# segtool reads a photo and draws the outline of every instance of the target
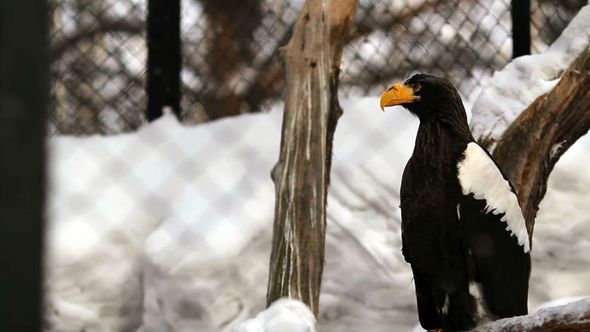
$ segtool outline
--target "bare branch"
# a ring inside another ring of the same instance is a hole
[[[96,16],[96,24],[90,26],[86,26],[76,30],[74,34],[70,35],[65,38],[53,41],[51,46],[50,61],[53,62],[57,60],[72,47],[83,41],[93,40],[95,37],[108,32],[120,32],[130,34],[141,34],[145,29],[145,25],[143,21],[138,19],[133,18],[117,19],[102,15],[100,16]]]
[[[534,331],[538,332],[547,331],[586,331],[590,330],[590,297],[565,305],[542,309],[530,315],[504,319],[492,322],[475,329],[474,332],[519,332]]]
[[[530,236],[532,236],[534,221],[539,205],[547,190],[547,180],[553,168],[563,153],[590,129],[590,49],[586,49],[562,76],[560,82],[548,93],[539,97],[518,117],[502,135],[494,152],[494,157],[504,170],[517,189]]]
[[[379,20],[369,17],[372,8],[368,8],[362,11],[365,14],[354,27],[353,31],[350,36],[348,42],[364,37],[369,34],[378,29],[391,30],[394,26],[405,25],[410,19],[414,18],[424,11],[434,8],[442,2],[441,0],[424,0],[421,2],[413,3],[403,7],[403,11],[390,13],[389,15],[385,15]]]

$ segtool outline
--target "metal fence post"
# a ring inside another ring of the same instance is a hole
[[[148,49],[147,72],[147,90],[148,100],[147,119],[151,121],[160,117],[164,106],[170,106],[176,115],[180,118],[180,71],[181,67],[180,32],[180,0],[148,0],[147,29],[148,34],[147,43]]]
[[[531,43],[530,24],[531,20],[530,5],[530,0],[512,0],[511,5],[512,30],[513,46],[513,58],[523,55],[527,55],[531,53]]]
[[[0,4],[0,81],[0,331],[41,331],[43,294],[42,290],[45,178],[45,145],[48,90],[48,14],[47,1],[33,1],[4,0]]]

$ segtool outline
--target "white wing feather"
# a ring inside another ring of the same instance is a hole
[[[504,214],[501,220],[506,223],[506,230],[516,237],[519,245],[523,246],[525,254],[530,251],[529,237],[522,211],[519,205],[517,196],[513,193],[508,182],[490,157],[477,143],[469,143],[464,153],[464,159],[458,163],[458,176],[464,196],[465,195],[473,194],[475,199],[484,200],[487,202],[485,213]]]

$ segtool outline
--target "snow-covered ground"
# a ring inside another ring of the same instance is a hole
[[[231,332],[316,332],[317,322],[314,315],[306,304],[298,300],[292,299],[282,298],[275,301],[266,309],[260,313],[254,318],[242,322],[233,328]]]
[[[193,127],[182,126],[171,116],[166,116],[132,134],[104,137],[52,137],[49,142],[50,160],[49,226],[47,271],[48,303],[48,331],[123,331],[161,332],[172,331],[228,331],[239,322],[254,317],[264,309],[274,205],[274,187],[269,173],[278,157],[281,122],[280,106],[269,114],[246,115]],[[418,122],[400,107],[382,114],[376,97],[340,101],[344,110],[335,135],[331,184],[329,195],[326,265],[322,290],[318,331],[409,331],[417,322],[412,275],[401,255],[399,197],[399,185],[403,167],[411,152]],[[534,234],[530,305],[532,311],[545,301],[590,294],[590,189],[590,174],[585,168],[590,162],[590,139],[584,137],[564,155],[551,176],[547,195],[541,206]]]

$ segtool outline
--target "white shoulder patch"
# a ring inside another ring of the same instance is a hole
[[[464,196],[465,195],[473,194],[476,199],[487,201],[486,213],[500,214],[503,213],[502,221],[507,223],[506,230],[511,232],[517,238],[519,245],[523,246],[525,253],[530,251],[529,239],[525,221],[516,195],[512,192],[509,184],[493,161],[485,151],[477,144],[473,142],[468,144],[464,154],[464,159],[458,163],[458,176]]]

